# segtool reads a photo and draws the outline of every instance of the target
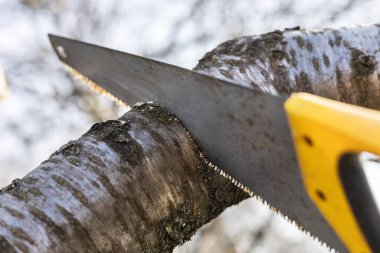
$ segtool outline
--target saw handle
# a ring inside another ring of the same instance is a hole
[[[286,101],[285,108],[289,122],[305,188],[309,196],[349,251],[362,253],[373,252],[380,252],[379,238],[380,234],[380,217],[370,190],[362,167],[358,159],[358,154],[365,151],[380,155],[380,112],[373,110],[336,101],[305,93],[296,93]]]
[[[379,238],[380,232],[380,216],[379,211],[369,185],[358,155],[353,153],[349,153],[342,156],[339,162],[339,174],[350,205],[362,232],[373,252],[380,252],[380,242]]]

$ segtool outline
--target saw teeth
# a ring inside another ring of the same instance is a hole
[[[88,78],[84,76],[79,72],[75,69],[69,65],[63,62],[61,62],[66,70],[76,79],[77,79],[86,84],[93,90],[102,95],[104,95],[110,97],[115,103],[124,107],[128,109],[130,109],[130,107],[125,103],[121,100],[116,97],[104,89]]]
[[[273,206],[271,205],[261,197],[259,195],[253,194],[253,192],[248,189],[253,195],[253,197],[261,203],[267,206],[273,212],[277,215],[278,215],[285,220],[291,224],[296,227],[301,231],[311,238],[316,241],[322,246],[328,249],[329,252],[334,253],[338,253],[338,251],[337,251],[331,247],[326,243],[321,241],[318,237],[312,234],[303,227],[300,225],[295,221],[291,219]]]
[[[203,153],[199,151],[199,156],[201,160],[202,160],[207,164],[209,168],[214,170],[218,173],[224,177],[229,179],[236,186],[241,189],[245,192],[249,194],[250,197],[253,197],[260,202],[268,207],[272,211],[284,219],[288,222],[295,226],[300,230],[305,233],[316,241],[320,243],[319,244],[323,246],[323,244],[321,240],[317,237],[313,235],[308,231],[306,230],[296,222],[290,219],[279,211],[278,209],[271,205],[260,196],[256,194],[253,193],[249,188],[245,186],[216,166],[211,162],[207,160]],[[186,132],[198,149],[199,150],[199,148],[192,137],[190,133],[183,127]],[[332,248],[325,243],[327,249],[331,252],[338,252]]]
[[[273,212],[281,217],[288,222],[295,226],[301,231],[303,232],[314,240],[318,242],[321,246],[325,246],[329,251],[330,252],[338,252],[332,248],[325,243],[323,242],[317,237],[313,235],[308,231],[306,230],[294,220],[289,219],[289,217],[281,213],[278,209],[271,205],[260,196],[256,194],[253,193],[249,188],[245,186],[216,166],[211,162],[206,159],[202,152],[199,152],[199,156],[209,167],[217,172],[221,175],[230,180],[236,186],[243,190],[244,192],[248,193],[250,197],[253,197],[260,202],[265,205]],[[193,141],[199,151],[199,148],[194,141],[190,133],[184,128],[188,135]]]
[[[199,152],[200,159],[204,161],[208,166],[210,168],[214,170],[221,175],[229,180],[237,187],[241,189],[245,192],[251,197],[253,197],[260,202],[268,207],[271,211],[275,213],[297,228],[305,233],[310,237],[319,242],[322,246],[326,248],[332,253],[337,253],[337,251],[329,246],[325,242],[321,242],[318,237],[315,236],[301,226],[297,224],[294,220],[289,219],[289,217],[284,215],[277,209],[273,206],[271,206],[268,202],[258,195],[254,194],[250,189],[242,184],[219,168],[211,162],[206,159],[202,152]],[[89,86],[92,89],[101,94],[109,97],[117,103],[117,104],[130,109],[128,105],[101,87],[91,80],[81,74],[76,70],[74,68],[63,62],[62,63],[64,67],[74,78],[78,79]],[[199,151],[199,148],[194,141],[190,133],[183,127],[187,134],[193,141]],[[148,104],[154,104],[154,101],[149,101]],[[180,122],[178,118],[175,118],[175,120]]]

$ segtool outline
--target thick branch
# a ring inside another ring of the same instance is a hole
[[[95,124],[87,133],[77,140],[69,143],[56,152],[47,160],[21,180],[16,180],[0,193],[0,252],[169,252],[177,245],[189,239],[200,226],[214,218],[227,207],[237,203],[248,196],[217,173],[203,161],[197,148],[185,130],[175,117],[164,109],[153,104],[145,104],[133,109],[118,120]]]
[[[250,36],[233,39],[222,44],[207,54],[199,63],[195,69],[214,76],[234,80],[244,86],[258,88],[265,92],[276,94],[283,94],[288,95],[292,92],[303,91],[338,100],[371,108],[380,109],[380,64],[380,25],[372,25],[363,27],[345,28],[337,30],[327,29],[320,31],[307,31],[296,28],[273,32],[258,36]]]

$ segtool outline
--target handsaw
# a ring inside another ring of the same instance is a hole
[[[342,103],[304,93],[293,94],[290,98],[265,94],[258,90],[245,88],[232,82],[142,57],[49,34],[50,41],[60,61],[74,73],[78,74],[88,83],[130,105],[142,101],[153,101],[167,108],[177,116],[192,136],[206,158],[221,169],[233,182],[260,197],[286,217],[339,252],[380,252],[380,245],[376,239],[380,232],[376,222],[380,221],[379,214],[371,209],[375,204],[360,166],[354,154],[364,151],[380,154],[380,147],[376,142],[380,137],[380,112]],[[359,187],[351,181],[360,182]],[[364,136],[360,133],[371,133]]]

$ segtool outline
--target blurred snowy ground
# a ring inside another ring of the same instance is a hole
[[[0,65],[4,69],[9,86],[9,96],[0,102],[0,187],[10,183],[12,179],[23,176],[48,157],[51,153],[70,140],[78,137],[87,130],[94,122],[114,118],[125,112],[106,98],[100,97],[69,77],[59,64],[50,47],[47,36],[49,32],[83,40],[108,47],[154,58],[159,60],[189,68],[193,67],[204,54],[222,42],[237,36],[259,34],[278,29],[297,26],[313,29],[372,23],[377,23],[380,3],[376,1],[341,0],[337,1],[323,0],[306,1],[286,0],[269,0],[263,1],[241,0],[237,1],[227,0],[137,0],[119,1],[115,0],[101,1],[92,0],[80,1],[58,0],[0,0]],[[205,252],[234,253],[263,252],[326,252],[327,248],[323,247],[290,224],[274,214],[266,207],[254,199],[250,199],[235,207],[229,209],[220,217],[200,230],[192,241],[176,249],[176,253]]]

